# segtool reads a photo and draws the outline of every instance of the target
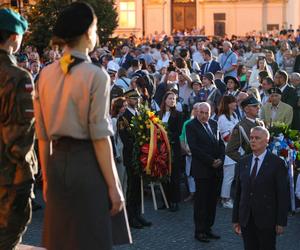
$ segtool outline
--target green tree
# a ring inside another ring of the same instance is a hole
[[[49,45],[50,40],[52,35],[53,25],[55,24],[57,17],[59,13],[67,4],[71,2],[70,0],[39,0],[36,5],[31,7],[27,14],[28,20],[30,24],[30,34],[28,37],[27,42],[32,45],[38,48],[40,51]],[[118,15],[114,4],[114,0],[83,0],[83,2],[86,2],[92,5],[98,18],[98,31],[100,42],[106,41],[109,36],[113,33],[118,24]]]

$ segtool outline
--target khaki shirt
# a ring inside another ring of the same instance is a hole
[[[109,114],[109,106],[110,82],[109,77],[106,71],[92,64],[89,57],[77,51],[69,51],[73,55],[86,61],[75,66],[65,75],[60,66],[60,61],[54,62],[43,69],[40,75],[35,92],[34,105],[34,111],[36,119],[36,128],[37,138],[43,140],[54,140],[63,137],[70,137],[78,139],[90,139],[94,140],[113,135],[113,131]]]

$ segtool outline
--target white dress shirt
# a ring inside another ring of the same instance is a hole
[[[257,170],[256,175],[257,177],[257,173],[258,174],[261,167],[263,161],[266,155],[267,151],[266,149],[261,155],[257,156],[253,154],[251,166],[250,176],[255,163],[255,159],[257,158],[259,159],[258,162]]]

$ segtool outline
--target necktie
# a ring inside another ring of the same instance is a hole
[[[210,138],[214,140],[215,138],[210,129],[209,128],[207,123],[204,123],[204,128],[205,126],[206,131],[208,134]]]
[[[206,64],[204,73],[207,73],[209,65],[209,62],[207,63]]]
[[[255,161],[254,166],[253,166],[250,178],[251,180],[251,186],[253,186],[256,176],[258,165],[259,158],[257,157],[256,156]]]

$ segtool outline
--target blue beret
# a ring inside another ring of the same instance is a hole
[[[28,23],[27,20],[18,13],[8,8],[2,8],[4,9],[0,9],[0,30],[4,30],[21,35],[23,35],[26,31],[28,27]]]

